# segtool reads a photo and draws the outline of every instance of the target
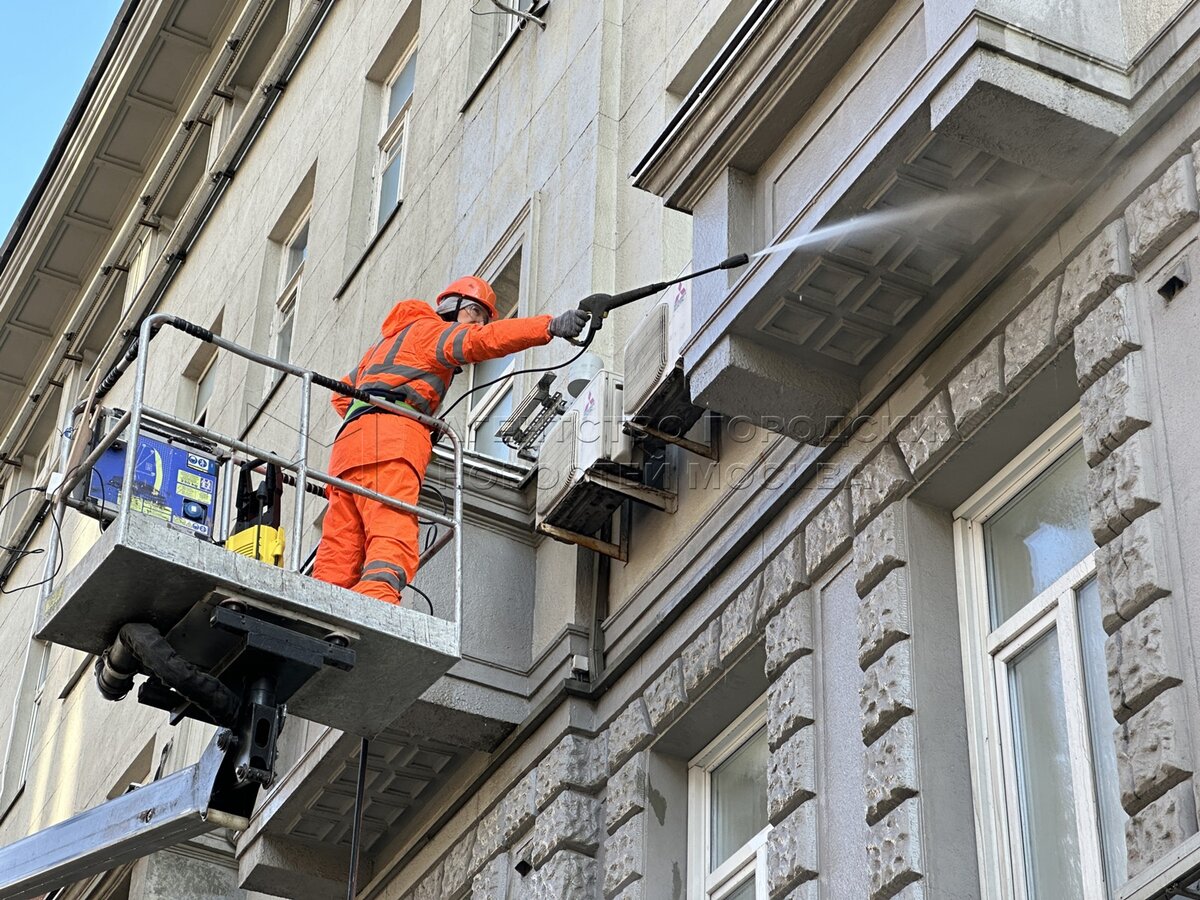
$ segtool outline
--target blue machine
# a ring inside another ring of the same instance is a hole
[[[143,425],[138,441],[131,509],[159,518],[178,528],[209,539],[213,538],[215,510],[218,495],[219,465],[215,455],[182,439]],[[127,442],[119,439],[98,459],[91,472],[80,484],[86,487],[82,498],[94,505],[103,517],[104,510],[115,511],[123,480]]]

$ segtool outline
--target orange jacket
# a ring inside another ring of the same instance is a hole
[[[463,365],[496,358],[550,342],[549,315],[498,320],[487,325],[447,323],[423,300],[410,299],[398,302],[383,322],[381,339],[365,353],[357,367],[342,380],[350,386],[405,403],[426,414],[435,415],[449,388],[455,374]],[[340,475],[351,468],[392,459],[407,459],[421,476],[427,464],[431,447],[429,429],[414,420],[399,415],[371,414],[354,417],[343,426],[334,444],[330,464],[331,474]],[[351,398],[335,393],[331,401],[340,416],[345,417],[351,406]]]

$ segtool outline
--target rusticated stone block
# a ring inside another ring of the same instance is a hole
[[[608,781],[607,788],[605,824],[607,833],[611,834],[632,816],[643,811],[646,807],[648,784],[648,756],[646,752],[639,752],[629,759]]]
[[[913,485],[913,480],[903,459],[892,443],[883,443],[880,448],[851,479],[850,486],[855,531],[860,530],[885,506],[901,496]]]
[[[716,618],[687,645],[681,655],[683,670],[684,686],[689,700],[693,701],[719,677],[721,671],[720,660],[720,619]]]
[[[425,876],[417,885],[412,895],[413,900],[442,900],[446,895],[443,891],[443,865],[438,865]]]
[[[1091,243],[1068,264],[1063,277],[1063,283],[1055,329],[1057,338],[1061,343],[1070,339],[1073,328],[1119,285],[1132,280],[1133,274],[1129,256],[1127,232],[1124,221],[1119,219],[1110,223],[1093,239]]]
[[[726,605],[721,615],[720,662],[722,666],[726,666],[733,661],[753,643],[757,635],[758,612],[763,580],[761,572],[746,584]]]
[[[1074,330],[1077,377],[1081,389],[1088,387],[1130,353],[1141,348],[1136,312],[1133,307],[1134,289],[1132,285],[1121,285],[1081,322]]]
[[[610,898],[644,876],[645,864],[645,814],[641,813],[631,818],[606,840],[605,851],[604,897]]]
[[[956,427],[949,396],[946,391],[941,391],[921,410],[906,418],[896,434],[897,444],[913,476],[918,479],[924,477],[961,439]]]
[[[613,721],[608,729],[609,771],[614,772],[635,753],[649,745],[656,735],[650,723],[644,702],[640,696],[633,699]]]
[[[869,900],[882,900],[895,896],[906,886],[922,878],[924,869],[917,798],[908,799],[870,828],[867,849],[869,873]]]
[[[956,428],[961,435],[965,436],[984,421],[1005,399],[1001,348],[1003,336],[999,335],[993,339],[950,380],[948,390]]]
[[[1103,625],[1110,634],[1124,622],[1131,620],[1152,602],[1171,593],[1167,584],[1167,562],[1165,552],[1167,537],[1161,518],[1161,510],[1155,509],[1136,519],[1121,535],[1098,549],[1096,557]]]
[[[1006,327],[1004,339],[1004,381],[1009,390],[1014,390],[1026,381],[1054,354],[1056,347],[1054,323],[1062,281],[1059,276],[1044,287]]]
[[[902,641],[887,650],[881,659],[866,671],[860,695],[863,740],[866,745],[871,745],[899,720],[911,714],[914,710],[910,641]]]
[[[774,900],[785,895],[797,885],[815,878],[817,874],[817,843],[816,803],[803,803],[769,832],[767,839],[767,870],[768,896]]]
[[[656,732],[672,722],[682,713],[687,703],[683,679],[682,661],[676,659],[646,688],[643,695],[651,725]]]
[[[860,666],[864,670],[883,655],[886,649],[911,636],[910,609],[907,572],[894,569],[861,601],[858,612],[859,648],[858,658]]]
[[[1141,516],[1160,505],[1152,437],[1150,431],[1143,430],[1134,434],[1088,473],[1089,521],[1097,545],[1103,545],[1124,531],[1128,525]]]
[[[1122,359],[1082,393],[1080,405],[1084,446],[1088,464],[1094,467],[1113,450],[1135,433],[1150,424],[1144,364],[1141,352],[1134,352]]]
[[[537,809],[542,809],[564,790],[570,788],[587,792],[594,792],[604,783],[606,772],[604,737],[591,738],[569,733],[563,737],[537,767]]]
[[[767,625],[765,638],[766,660],[765,672],[769,680],[773,680],[792,662],[813,650],[812,620],[812,595],[806,590],[792,598],[788,603]]]
[[[490,860],[497,853],[510,847],[514,839],[533,824],[535,813],[535,801],[536,769],[531,771],[515,784],[498,804],[481,819],[477,829],[473,865],[476,869]]]
[[[1117,756],[1122,805],[1128,813],[1134,814],[1175,785],[1190,777],[1192,772],[1191,756],[1187,744],[1186,724],[1181,707],[1182,692],[1176,690],[1162,693],[1116,729]]]
[[[549,857],[563,848],[592,856],[600,844],[600,805],[598,800],[589,795],[569,790],[560,794],[538,815],[531,843],[531,862],[539,869]]]
[[[816,782],[815,776],[814,731],[813,727],[802,727],[770,755],[768,766],[768,819],[775,826],[798,805],[814,797]]]
[[[1200,215],[1197,197],[1196,175],[1192,157],[1186,154],[1168,168],[1158,181],[1146,188],[1124,212],[1129,236],[1131,261],[1138,269],[1150,261],[1172,241],[1186,230]]]
[[[540,869],[529,876],[527,897],[531,900],[595,900],[599,885],[599,866],[595,859],[570,851],[563,851],[556,854]]]
[[[1167,689],[1181,683],[1181,677],[1169,659],[1164,644],[1162,615],[1163,605],[1169,601],[1163,600],[1152,604],[1106,639],[1106,649],[1109,693],[1115,718],[1119,724],[1144,707],[1155,697]]]
[[[654,895],[650,893],[645,879],[639,879],[627,885],[607,900],[654,900]]]
[[[849,549],[852,538],[850,495],[847,489],[839,488],[824,507],[805,525],[805,553],[810,571],[809,576],[813,582]]]
[[[1129,878],[1135,877],[1150,865],[1163,858],[1173,849],[1197,832],[1195,803],[1190,780],[1175,787],[1127,820],[1125,828]]]
[[[771,616],[799,592],[809,586],[804,559],[804,537],[802,531],[789,540],[772,556],[764,570],[761,600],[760,618],[764,620]]]
[[[768,707],[767,720],[769,745],[772,751],[778,749],[796,730],[813,722],[812,655],[799,659],[786,669],[778,680],[768,687]]]
[[[444,860],[442,885],[445,896],[449,898],[457,898],[470,884],[474,872],[473,857],[475,838],[475,829],[471,828],[453,846]]]
[[[893,503],[884,509],[854,540],[854,556],[857,575],[856,590],[862,598],[891,571],[906,564],[908,557],[907,532],[903,522],[903,504]]]
[[[899,721],[867,749],[864,759],[865,767],[866,819],[869,824],[874,824],[905,800],[918,794],[915,728],[913,717],[909,716]]]
[[[482,868],[474,878],[471,888],[471,900],[507,900],[509,881],[512,871],[509,854],[504,853],[495,857]]]

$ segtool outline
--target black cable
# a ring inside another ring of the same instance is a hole
[[[431,600],[427,594],[413,584],[405,585],[421,596],[427,602],[429,609],[429,613],[432,617],[434,614],[434,607]]]
[[[366,775],[369,744],[368,739],[363,737],[360,743],[360,757],[358,763],[357,779],[352,826],[349,872],[347,887],[347,900],[355,900],[358,890],[358,875]]]
[[[501,382],[514,378],[519,375],[540,372],[554,371],[570,365],[586,352],[590,345],[595,332],[593,331],[584,342],[578,353],[563,362],[554,365],[539,367],[535,367],[517,370],[470,389],[463,394],[445,410],[440,412],[439,417],[444,419],[464,400],[473,393],[490,387]]]

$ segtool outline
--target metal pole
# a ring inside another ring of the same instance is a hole
[[[347,894],[347,900],[355,900],[358,890],[358,874],[366,776],[369,743],[366,738],[362,738],[360,744],[360,756],[358,768],[352,832],[351,853]]]
[[[308,479],[307,457],[312,381],[312,372],[306,372],[301,378],[299,432],[299,446],[296,458],[295,479],[295,497],[293,523],[289,551],[289,570],[300,571],[303,562],[301,537],[304,523],[305,497]]]
[[[136,362],[134,388],[130,411],[130,421],[122,483],[117,502],[117,517],[118,539],[125,540],[128,532],[128,513],[131,508],[132,492],[136,467],[138,440],[142,417],[142,408],[150,341],[153,330],[170,317],[160,313],[148,316],[143,322],[139,331],[139,348]]]
[[[461,649],[463,576],[463,547],[462,540],[463,518],[463,449],[461,439],[454,430],[448,428],[447,433],[453,445],[455,454],[454,467],[454,591],[455,595],[454,612],[456,643]]]

